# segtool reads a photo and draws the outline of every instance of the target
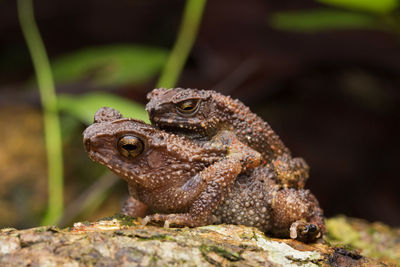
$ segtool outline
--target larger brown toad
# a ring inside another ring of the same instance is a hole
[[[84,131],[84,145],[91,159],[104,165],[127,181],[129,186],[131,197],[127,211],[130,216],[146,216],[143,222],[156,221],[164,221],[167,226],[171,223],[183,226],[198,226],[220,222],[250,225],[275,235],[295,238],[307,241],[311,241],[321,236],[324,230],[322,212],[315,197],[307,190],[283,189],[270,178],[275,175],[266,167],[259,167],[260,155],[237,140],[234,134],[229,131],[222,131],[209,141],[193,140],[157,129],[140,121],[124,118],[115,109],[103,108],[96,113],[95,122]]]
[[[132,199],[128,202],[129,206],[124,208],[133,216],[142,216],[148,213],[162,213],[158,215],[149,216],[147,220],[159,220],[180,225],[195,226],[207,224],[211,214],[229,189],[239,173],[247,169],[254,168],[260,164],[260,154],[239,142],[232,133],[225,131],[217,135],[209,142],[191,141],[183,137],[162,131],[135,119],[123,118],[119,112],[110,108],[102,108],[95,114],[95,123],[87,128],[83,134],[85,147],[91,159],[104,165],[127,181]]]
[[[285,187],[304,188],[305,183],[309,176],[309,168],[305,161],[301,158],[293,158],[289,150],[278,136],[267,123],[255,114],[251,112],[249,108],[239,101],[211,90],[202,90],[177,88],[169,89],[162,88],[154,89],[148,96],[149,102],[146,106],[152,124],[160,128],[176,133],[181,133],[194,139],[209,139],[222,130],[229,130],[234,132],[239,140],[262,154],[263,159],[270,169],[274,170],[277,181]]]

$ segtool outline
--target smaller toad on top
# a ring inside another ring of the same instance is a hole
[[[261,153],[264,162],[270,169],[274,170],[275,178],[279,184],[286,188],[304,188],[306,181],[309,176],[309,168],[306,162],[301,158],[297,157],[293,158],[290,151],[284,144],[277,134],[273,130],[268,123],[264,121],[240,101],[211,90],[206,90],[175,88],[169,89],[162,88],[154,90],[148,94],[149,103],[146,106],[152,124],[162,129],[187,136],[193,139],[204,139],[209,140],[219,132],[223,130],[233,131],[240,141]]]

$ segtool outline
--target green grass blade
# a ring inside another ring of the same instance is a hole
[[[170,88],[175,86],[179,77],[196,38],[204,9],[205,8],[206,0],[187,0],[181,25],[179,31],[177,39],[171,52],[157,84],[157,87],[163,87]]]
[[[387,14],[394,11],[395,9],[399,7],[399,0],[315,0],[318,2],[337,7],[344,8],[352,10],[357,11],[367,12],[380,15]]]
[[[333,30],[369,29],[383,29],[382,25],[376,17],[361,13],[331,9],[312,9],[312,10],[281,12],[276,13],[271,15],[269,19],[269,24],[276,29],[288,31],[308,33],[314,33],[322,31]]]
[[[31,55],[36,75],[42,104],[44,121],[44,129],[48,170],[48,206],[46,214],[42,222],[43,225],[52,224],[56,223],[62,215],[63,211],[63,168],[62,145],[60,124],[57,109],[57,100],[50,65],[40,33],[36,24],[34,16],[32,0],[17,0],[19,19],[22,31]]]

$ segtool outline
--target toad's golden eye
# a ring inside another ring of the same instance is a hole
[[[143,152],[144,148],[144,144],[142,140],[135,136],[123,136],[118,140],[117,147],[120,154],[125,157],[130,158],[134,158],[141,154]]]
[[[196,112],[197,112],[199,106],[200,100],[198,99],[188,99],[190,100],[185,100],[178,103],[177,104],[177,110],[179,113],[188,115],[193,114]]]

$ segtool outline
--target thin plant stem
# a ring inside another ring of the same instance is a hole
[[[32,60],[36,75],[42,104],[44,121],[44,133],[47,157],[48,179],[48,204],[47,211],[41,223],[45,225],[56,223],[62,215],[63,211],[63,167],[62,144],[60,124],[57,109],[57,99],[50,65],[40,33],[36,24],[34,16],[32,0],[18,0],[17,2],[19,19],[22,31],[28,47]]]
[[[196,38],[204,9],[205,8],[206,0],[187,0],[186,3],[182,20],[177,39],[162,72],[157,84],[157,87],[163,87],[170,88],[175,86],[178,80],[188,56],[192,48],[194,42]]]

